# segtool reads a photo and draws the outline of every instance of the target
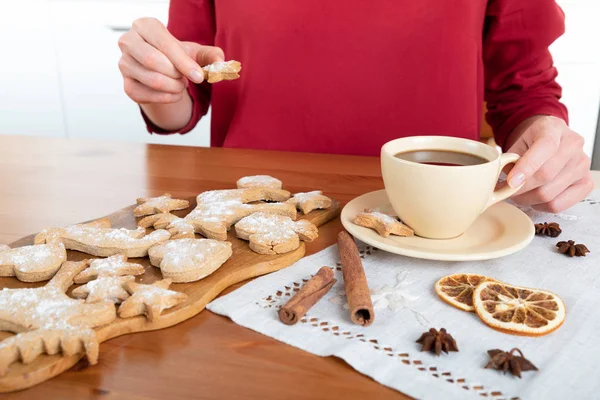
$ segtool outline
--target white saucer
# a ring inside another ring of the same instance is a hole
[[[417,258],[436,260],[459,261],[483,260],[501,257],[517,252],[527,246],[534,237],[535,231],[532,221],[527,215],[514,206],[504,202],[499,203],[491,207],[482,214],[465,233],[456,238],[444,240],[428,239],[416,236],[412,237],[400,237],[391,235],[387,238],[382,237],[373,230],[356,225],[351,221],[358,213],[368,209],[374,209],[391,215],[395,215],[384,190],[380,190],[365,194],[350,201],[343,209],[341,213],[341,221],[346,230],[356,238],[370,245],[389,252]]]

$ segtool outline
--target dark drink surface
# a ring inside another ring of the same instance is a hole
[[[394,157],[404,160],[424,164],[442,166],[468,166],[477,165],[489,162],[489,160],[473,154],[467,153],[444,150],[416,150],[396,153]]]

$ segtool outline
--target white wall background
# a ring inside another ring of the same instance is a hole
[[[122,80],[117,65],[120,54],[117,44],[118,37],[129,27],[132,21],[141,16],[152,16],[167,22],[168,0],[0,0],[0,124],[0,134],[19,134],[108,139],[143,142],[203,146],[209,146],[210,116],[203,118],[195,130],[186,135],[164,136],[147,134],[136,105],[126,97],[122,89]],[[551,50],[559,71],[558,79],[564,90],[564,101],[569,109],[571,126],[586,138],[586,152],[591,156],[600,104],[600,0],[557,0],[566,13],[567,33],[552,46]]]

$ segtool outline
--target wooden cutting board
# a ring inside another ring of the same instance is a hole
[[[159,319],[151,323],[143,316],[128,318],[118,318],[109,324],[96,328],[99,343],[126,334],[160,329],[169,327],[191,318],[203,310],[207,304],[226,288],[244,280],[276,271],[291,265],[303,257],[305,253],[305,246],[303,242],[295,251],[280,255],[260,255],[249,249],[248,242],[235,238],[235,232],[233,227],[228,234],[228,240],[232,243],[233,253],[232,257],[216,271],[202,280],[190,283],[172,284],[170,289],[185,293],[188,297],[185,302],[171,309],[165,310]],[[7,374],[0,378],[0,393],[22,390],[45,381],[61,373],[75,365],[85,354],[66,357],[59,355],[40,355],[32,363],[25,365],[19,362],[12,364]],[[133,214],[134,204],[107,216],[111,221],[113,227],[133,229],[137,227],[137,222]],[[299,218],[309,220],[319,227],[339,215],[339,204],[334,200],[332,208],[325,210],[316,210],[304,216],[299,214]],[[142,283],[152,283],[162,278],[160,270],[150,265],[148,257],[129,260],[143,265],[146,270],[144,274],[136,277],[136,281]],[[0,288],[40,287],[48,282],[24,283],[12,278],[0,278]],[[11,248],[33,244],[34,235],[30,235],[10,244]],[[86,254],[74,251],[68,251],[68,261],[77,261],[92,257]],[[190,212],[189,208],[173,213],[181,217]],[[5,332],[0,332],[0,341],[13,334]],[[196,207],[195,198],[190,198],[190,208]],[[79,285],[74,285],[67,292],[68,296]],[[102,350],[99,358],[101,363]]]

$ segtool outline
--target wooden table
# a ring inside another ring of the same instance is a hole
[[[319,189],[344,203],[357,196],[383,187],[378,158],[222,149],[214,149],[6,136],[0,136],[0,243],[8,243],[46,227],[67,225],[102,216],[132,203],[135,198],[169,192],[178,197],[192,196],[209,189],[231,188],[240,176],[269,173],[282,180],[288,190],[295,192]],[[75,368],[32,389],[4,396],[9,399],[31,398],[176,399],[180,398],[225,399],[243,398],[262,399],[317,399],[346,398],[407,399],[403,395],[385,387],[358,373],[336,357],[320,358],[236,325],[226,318],[204,311],[194,318],[168,329],[118,337],[101,345],[99,364],[89,368]],[[342,224],[336,221],[321,227],[319,239],[307,246],[308,253],[314,253],[334,243]],[[600,186],[600,173],[595,173],[596,183]]]

